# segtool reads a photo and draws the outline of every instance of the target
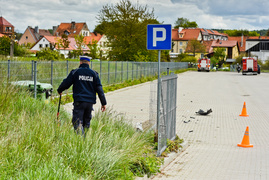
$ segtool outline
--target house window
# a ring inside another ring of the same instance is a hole
[[[180,42],[180,46],[184,45],[182,44],[184,43]]]
[[[181,49],[179,49],[180,54],[182,54],[183,50]]]
[[[39,48],[42,48],[42,44],[39,44]]]
[[[45,46],[47,49],[48,45],[48,44],[46,44]]]
[[[28,38],[28,36],[26,36],[26,41]]]
[[[10,31],[10,27],[6,27],[6,32]]]
[[[43,39],[43,42],[45,42],[45,39]]]

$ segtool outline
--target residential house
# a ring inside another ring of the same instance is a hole
[[[49,48],[55,50],[57,50],[66,57],[68,57],[69,52],[74,50],[78,50],[78,47],[76,43],[75,38],[71,37],[68,38],[69,42],[70,40],[69,47],[65,49],[63,47],[59,47],[55,44],[59,43],[60,37],[54,36],[43,36],[31,49],[31,51],[35,52],[39,51],[43,48]],[[82,51],[85,53],[89,51],[89,49],[87,45],[85,44],[86,45],[82,45]]]
[[[96,41],[98,49],[99,49],[99,52],[97,53],[101,54],[102,57],[107,58],[108,54],[108,53],[110,50],[110,48],[108,46],[108,40],[106,36],[104,35],[102,35],[98,33],[91,33],[90,36],[87,36],[84,38],[87,45],[90,44],[91,44],[95,41]]]
[[[237,41],[238,43],[239,48],[239,52],[240,54],[245,53],[246,49],[246,44],[247,36],[238,36],[234,37],[229,37],[228,40]]]
[[[225,50],[226,57],[225,57],[224,61],[228,63],[230,63],[235,62],[235,58],[239,55],[239,47],[237,41],[229,40],[225,41],[221,40],[214,40],[211,45],[212,49],[213,47],[213,51],[214,53],[214,49],[219,48],[224,48]]]
[[[3,17],[1,15],[0,20],[0,33],[5,35],[9,37],[10,36],[14,34],[14,26],[10,23]]]
[[[32,45],[36,43],[36,42],[40,40],[40,38],[44,37],[45,36],[52,36],[52,34],[50,34],[49,30],[43,29],[39,29],[38,26],[35,26],[35,28],[33,28],[30,26],[27,27],[27,28],[20,39],[18,43],[21,45],[25,45],[29,44]]]
[[[202,43],[208,41],[210,41],[210,45],[212,40],[220,40],[224,41],[228,40],[228,35],[217,32],[219,31],[205,29],[203,28],[192,28],[186,29],[181,28],[177,29],[172,29],[172,39],[173,47],[170,53],[170,57],[183,53],[190,53],[190,47],[188,46],[188,42],[191,40],[196,39],[196,40],[201,42]],[[196,53],[196,58],[200,58],[204,56],[204,52],[198,52],[200,53]]]
[[[203,38],[203,41],[218,40],[218,39],[221,40],[228,40],[228,35],[221,33],[217,32],[219,31],[212,30],[201,28],[200,27]]]
[[[185,53],[185,51],[187,47],[188,41],[194,39],[199,40],[197,41],[202,41],[202,35],[201,30],[197,28],[193,29],[184,29],[181,28],[177,29],[172,29],[172,48],[171,53],[178,54]]]
[[[75,37],[77,35],[90,36],[90,32],[86,23],[85,22],[79,23],[75,23],[77,22],[73,21],[70,23],[61,23],[57,28],[54,34],[54,36],[62,36],[60,35],[65,34],[69,37]]]

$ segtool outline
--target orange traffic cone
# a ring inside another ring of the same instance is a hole
[[[253,147],[254,146],[250,144],[249,141],[249,127],[247,126],[243,139],[241,143],[242,144],[236,144],[240,147],[247,147],[245,148],[249,147]]]
[[[241,114],[238,116],[242,116],[247,117],[249,116],[247,113],[246,107],[246,103],[244,102],[243,108]]]

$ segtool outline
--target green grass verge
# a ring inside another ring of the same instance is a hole
[[[137,176],[142,176],[146,174],[149,176],[157,172],[161,164],[162,159],[156,157],[152,147],[154,146],[154,132],[138,132],[120,116],[114,112],[110,110],[103,113],[97,113],[92,120],[90,129],[85,138],[75,134],[72,127],[69,116],[63,111],[60,112],[61,125],[59,127],[56,121],[57,106],[52,104],[45,104],[44,102],[33,99],[30,94],[6,83],[1,83],[0,92],[0,169],[1,179],[133,179]]]

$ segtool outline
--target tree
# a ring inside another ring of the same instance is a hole
[[[101,22],[103,23],[97,25],[94,30],[94,32],[98,33],[102,35],[104,34],[105,30],[105,22]]]
[[[188,47],[187,47],[189,52],[192,52],[194,57],[195,57],[196,53],[204,53],[205,51],[205,46],[199,41],[195,39],[193,39],[188,42]]]
[[[241,35],[248,36],[260,36],[260,34],[259,34],[255,31],[241,30],[225,30],[224,33],[229,35],[230,36],[243,36]]]
[[[97,56],[99,49],[97,45],[98,40],[97,42],[97,40],[92,40],[92,42],[88,44],[88,46],[90,50],[90,55],[93,59],[97,59],[98,58],[98,54]]]
[[[186,18],[180,17],[182,18],[179,18],[176,20],[174,28],[177,29],[180,27],[187,28],[194,27],[192,28],[197,28],[198,26],[196,22],[194,21],[190,21]]]
[[[149,59],[155,53],[150,51],[146,51],[146,32],[147,24],[159,24],[159,23],[154,16],[153,10],[151,11],[148,10],[147,6],[141,6],[138,4],[133,5],[130,0],[121,0],[120,2],[114,5],[109,5],[103,6],[103,9],[99,13],[98,18],[100,25],[101,29],[103,30],[107,37],[111,48],[110,57],[114,60],[128,61],[132,61],[136,60],[135,56],[139,51],[140,55],[147,56],[142,59]]]
[[[269,28],[268,31],[267,31],[265,36],[269,36]]]
[[[9,55],[10,53],[10,42],[11,42],[9,37],[5,36],[1,37],[0,38],[0,54],[3,55]]]
[[[225,54],[226,49],[224,48],[216,47],[218,48],[214,49],[214,55],[213,56],[216,62],[215,63],[220,65],[218,66],[221,66],[223,61],[224,61],[225,56],[226,58],[226,52]]]
[[[83,55],[83,50],[82,50],[85,45],[84,38],[84,36],[80,34],[78,35],[76,35],[75,38],[77,48],[76,52],[77,50],[77,55]]]
[[[60,44],[64,49],[64,50],[69,47],[70,41],[68,40],[68,36],[66,34],[62,34]]]

